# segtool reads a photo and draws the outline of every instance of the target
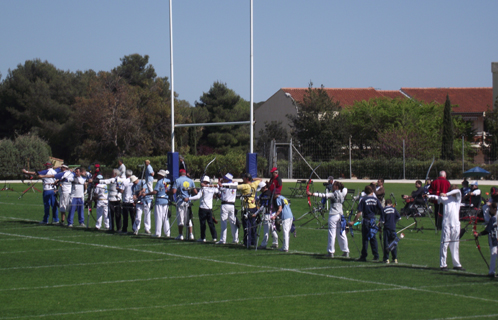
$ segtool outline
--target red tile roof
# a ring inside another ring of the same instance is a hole
[[[338,101],[341,106],[351,106],[357,101],[367,101],[373,98],[385,97],[384,95],[378,91],[373,88],[324,88],[324,89],[333,101]],[[297,101],[303,101],[304,94],[308,88],[282,88],[283,91],[290,94]]]
[[[394,99],[398,98],[400,99],[407,98],[405,95],[398,90],[376,90],[384,96],[389,98]]]
[[[448,94],[450,101],[452,105],[459,105],[453,109],[453,113],[481,113],[486,111],[491,108],[493,99],[492,87],[486,87],[484,88],[401,88],[402,91],[409,96],[414,99],[428,103],[433,102],[444,104],[446,100],[446,95]]]

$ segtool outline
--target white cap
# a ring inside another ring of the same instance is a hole
[[[161,176],[165,177],[170,173],[168,172],[170,171],[161,169],[157,174]]]
[[[205,175],[202,180],[204,182],[208,182],[209,184],[210,180],[209,176]]]
[[[265,182],[261,182],[258,184],[257,191],[258,193],[262,188],[266,187],[266,183]]]
[[[133,183],[139,179],[134,175],[133,174],[130,178],[130,181]]]
[[[233,179],[233,175],[229,173],[226,173],[224,177],[228,180],[232,180]]]
[[[103,176],[101,175],[97,175],[97,177],[96,178],[100,180],[101,179],[103,179]]]

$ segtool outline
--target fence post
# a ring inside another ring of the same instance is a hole
[[[289,165],[288,178],[291,179],[293,178],[293,161],[292,144],[292,138],[290,139],[289,150]]]
[[[462,135],[462,172],[465,172],[464,165],[464,135]]]
[[[350,174],[350,179],[352,179],[352,170],[351,153],[352,148],[351,144],[351,140],[352,136],[350,134],[349,141],[349,158]]]
[[[404,181],[406,179],[405,172],[406,167],[405,158],[405,141],[403,138],[403,177]]]

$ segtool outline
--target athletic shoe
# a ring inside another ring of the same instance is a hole
[[[198,239],[197,242],[206,242],[206,239]]]
[[[180,235],[176,237],[175,240],[184,240],[184,239],[183,235]]]
[[[220,240],[221,241],[216,242],[216,244],[223,245],[226,243],[224,242]]]
[[[189,238],[189,240],[195,240],[193,233],[190,233]]]
[[[217,238],[215,238],[214,237],[213,242],[217,242]]]
[[[379,262],[379,258],[375,258],[371,261],[374,262]]]
[[[446,267],[441,267],[440,270],[443,271],[448,271],[448,268]]]
[[[289,251],[282,248],[278,251],[284,252],[288,252]]]
[[[389,264],[391,262],[388,260],[384,260],[383,263]]]
[[[355,261],[362,262],[366,262],[367,261],[366,258],[363,258],[361,257],[359,258]]]
[[[349,252],[344,252],[342,255],[342,257],[350,258],[349,257]]]
[[[71,228],[73,227],[73,224],[69,224],[68,227]]]
[[[42,225],[47,225],[48,223],[49,222],[40,221],[39,224]]]
[[[139,230],[138,229],[133,232],[134,235],[138,235]]]
[[[334,258],[334,253],[327,253],[326,257],[327,256],[329,258]]]
[[[147,234],[151,234],[151,232],[147,230],[145,230],[146,235]]]
[[[494,272],[492,273],[488,273],[488,275],[487,276],[491,278],[495,278],[496,276]]]
[[[277,249],[278,248],[278,244],[272,244],[271,248],[273,249]]]
[[[155,234],[150,237],[159,238],[162,236]]]
[[[259,250],[266,250],[266,246],[263,246],[261,245],[256,248]]]
[[[398,264],[398,260],[396,259],[394,259],[394,263],[397,264]]]
[[[87,226],[83,223],[81,223],[80,222],[79,227],[85,227]]]
[[[453,267],[454,270],[461,271],[465,271],[465,267],[464,269],[461,265],[460,267]]]

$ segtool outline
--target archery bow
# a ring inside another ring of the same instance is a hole
[[[475,219],[474,221],[473,232],[475,240],[476,246],[480,254],[487,266],[489,271],[489,265],[483,254],[481,250],[480,244],[478,239],[478,235],[476,230],[477,228],[477,213],[474,218]]]
[[[310,195],[308,195],[310,186],[312,182],[312,177],[314,172],[315,174],[316,169],[321,166],[321,161],[320,163],[317,167],[313,169],[309,178],[306,186],[307,198],[308,204],[310,208],[312,207],[310,199]]]
[[[427,180],[429,177],[430,171],[433,165],[435,160],[435,156],[433,156],[433,159],[431,164],[427,172],[425,180]]]
[[[207,169],[211,163],[213,163],[216,159],[216,157],[213,158],[215,159],[213,159],[207,164],[205,168],[202,176],[201,177],[200,181],[202,182],[202,181],[205,176],[207,172]]]

